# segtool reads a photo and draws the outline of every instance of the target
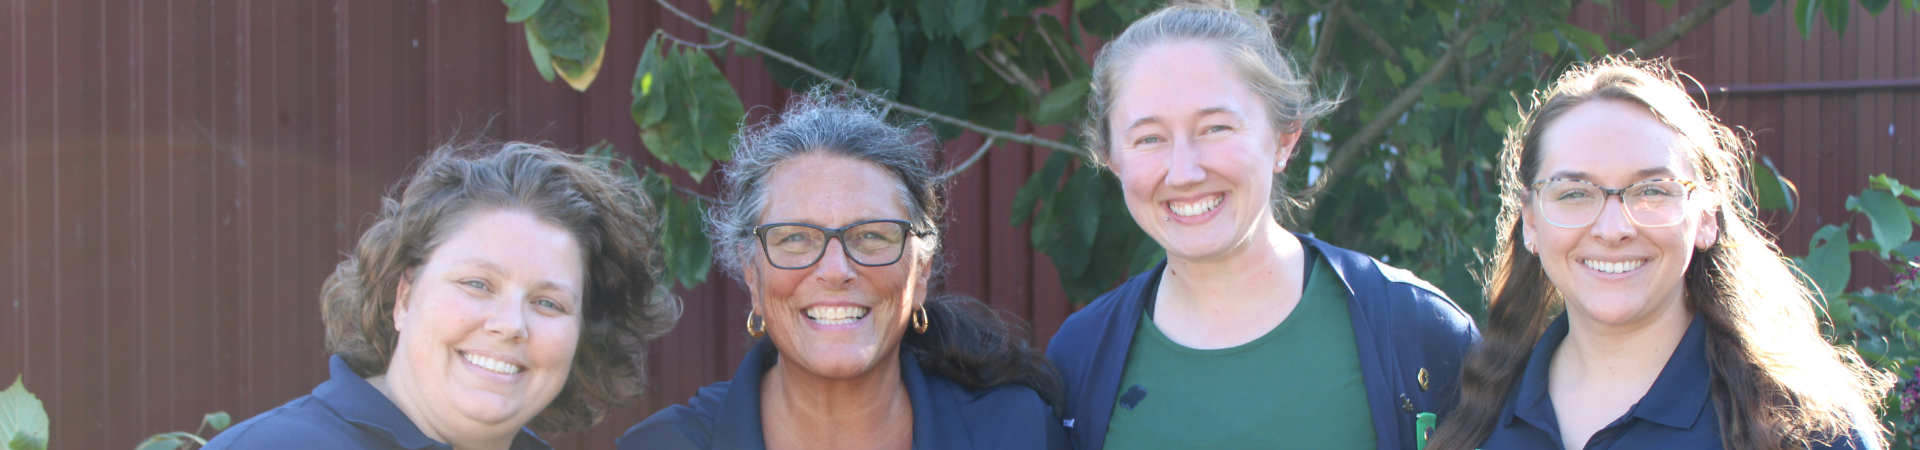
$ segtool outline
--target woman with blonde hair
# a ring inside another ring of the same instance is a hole
[[[1225,1],[1177,3],[1146,16],[1103,47],[1094,66],[1087,137],[1093,154],[1119,179],[1127,209],[1136,223],[1168,253],[1165,261],[1092,302],[1066,320],[1047,348],[1068,386],[1064,420],[1076,448],[1353,448],[1414,449],[1418,414],[1445,412],[1462,359],[1477,335],[1470,318],[1436,289],[1409,273],[1360,254],[1284,229],[1277,219],[1291,205],[1282,176],[1306,124],[1333,109],[1335,102],[1316,98],[1310,84],[1278,46],[1266,20]]]
[[[1440,450],[1565,448],[1576,449],[1704,448],[1765,449],[1812,448],[1885,448],[1883,433],[1871,410],[1891,383],[1890,375],[1866,367],[1852,351],[1831,345],[1821,336],[1815,302],[1755,220],[1746,186],[1750,156],[1745,139],[1694,103],[1667,62],[1609,58],[1570,71],[1542,92],[1523,123],[1512,130],[1501,157],[1503,205],[1498,246],[1488,284],[1490,302],[1485,340],[1463,369],[1460,409],[1442,420],[1431,447]]]

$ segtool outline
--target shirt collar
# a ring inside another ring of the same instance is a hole
[[[1697,420],[1708,397],[1710,369],[1705,353],[1705,316],[1695,314],[1685,334],[1649,390],[1629,412],[1632,416],[1675,428],[1691,428]],[[1543,333],[1529,358],[1522,380],[1503,412],[1500,426],[1509,426],[1516,420],[1524,420],[1558,438],[1557,420],[1547,388],[1547,378],[1552,356],[1569,332],[1569,320],[1563,312]]]
[[[411,449],[452,449],[449,445],[428,437],[388,398],[352,370],[340,355],[332,355],[329,360],[330,379],[314,389],[311,395],[324,401],[344,420],[363,430],[380,435],[403,447]],[[524,427],[515,437],[510,447],[514,450],[551,450],[550,446]]]
[[[775,361],[777,352],[770,339],[760,339],[748,352],[731,380],[714,427],[712,449],[765,449],[765,440],[761,418],[761,383],[765,373]],[[936,443],[955,443],[967,436],[941,434],[935,418],[935,411],[927,377],[911,353],[903,348],[900,352],[902,384],[906,387],[914,414],[913,431],[913,449],[937,448]]]

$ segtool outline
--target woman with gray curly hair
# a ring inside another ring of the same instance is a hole
[[[331,378],[305,396],[234,426],[209,443],[206,448],[549,449],[532,431],[558,433],[586,429],[612,409],[632,404],[641,392],[646,343],[670,329],[681,313],[678,301],[660,292],[654,227],[646,198],[634,183],[571,155],[527,143],[440,148],[427,157],[398,199],[386,198],[377,221],[322,286],[322,320],[326,323]]]
[[[748,130],[736,141],[734,159],[725,167],[724,203],[712,210],[710,234],[723,265],[750,292],[753,304],[745,328],[757,341],[731,380],[703,388],[689,403],[663,410],[628,431],[618,442],[623,449],[898,448],[1015,449],[1064,448],[1065,436],[1052,410],[1062,389],[1046,358],[1028,345],[1017,325],[1009,324],[982,303],[963,296],[931,292],[942,271],[938,256],[945,200],[931,167],[933,141],[913,128],[889,125],[876,105],[817,91],[796,101],[777,123]]]

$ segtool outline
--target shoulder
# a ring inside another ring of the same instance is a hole
[[[1087,354],[1082,346],[1099,344],[1100,333],[1131,308],[1137,308],[1148,286],[1161,267],[1157,267],[1131,277],[1118,287],[1100,296],[1080,310],[1070,315],[1052,337],[1048,347],[1048,356],[1058,361],[1065,355]]]
[[[702,388],[684,405],[675,405],[659,411],[625,432],[616,442],[619,449],[702,449],[711,447],[714,424],[731,382],[723,381]]]
[[[1343,276],[1343,280],[1356,295],[1367,295],[1366,302],[1381,302],[1386,304],[1384,310],[1400,319],[1411,320],[1420,325],[1422,333],[1439,334],[1477,340],[1478,332],[1470,315],[1448,298],[1443,291],[1411,272],[1385,263],[1365,254],[1316,241],[1311,241]]]
[[[1013,449],[1034,449],[1053,448],[1053,443],[1065,443],[1065,433],[1055,412],[1033,389],[1019,385],[1004,385],[978,390],[968,390],[937,376],[929,376],[930,393],[950,397],[958,411],[953,411],[963,423],[976,448]]]
[[[206,449],[271,449],[294,448],[335,448],[366,447],[371,436],[367,436],[358,428],[344,420],[325,402],[313,396],[303,396],[277,408],[268,411],[233,426],[219,434],[206,445]]]

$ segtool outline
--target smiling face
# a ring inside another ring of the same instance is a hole
[[[1119,80],[1110,119],[1110,166],[1122,183],[1127,208],[1141,228],[1167,250],[1170,257],[1193,262],[1225,259],[1249,247],[1266,233],[1278,230],[1271,211],[1273,175],[1281,171],[1299,133],[1277,133],[1261,97],[1249,88],[1234,65],[1209,45],[1193,42],[1157,44],[1142,51]]]
[[[1529,193],[1522,214],[1524,237],[1532,243],[1545,272],[1566,300],[1569,313],[1574,319],[1607,326],[1628,326],[1670,313],[1684,311],[1684,278],[1695,248],[1707,248],[1717,239],[1717,230],[1708,211],[1715,194],[1703,188],[1694,191],[1684,218],[1676,225],[1661,227],[1638,227],[1626,214],[1618,196],[1609,196],[1598,218],[1591,225],[1568,228],[1554,225],[1540,218],[1537,193]],[[1539,170],[1533,179],[1564,178],[1584,180],[1611,190],[1649,179],[1674,178],[1702,183],[1688,159],[1680,136],[1641,105],[1617,100],[1593,100],[1567,111],[1545,129],[1540,140]]]
[[[582,250],[570,232],[518,210],[496,210],[475,213],[453,230],[399,288],[393,316],[399,339],[385,378],[388,392],[416,424],[443,441],[464,436],[509,434],[524,426],[556,397],[567,380],[580,333],[584,275]]]
[[[847,259],[841,238],[828,241],[824,255],[812,266],[795,270],[771,267],[756,239],[745,277],[758,313],[765,317],[767,333],[781,352],[780,362],[824,378],[858,377],[894,358],[914,307],[924,302],[930,262],[916,251],[915,237],[909,237],[905,256],[892,265],[865,267]],[[877,164],[818,152],[796,157],[777,166],[767,175],[767,206],[759,223],[801,223],[836,229],[867,220],[911,220],[899,194],[899,180]]]

